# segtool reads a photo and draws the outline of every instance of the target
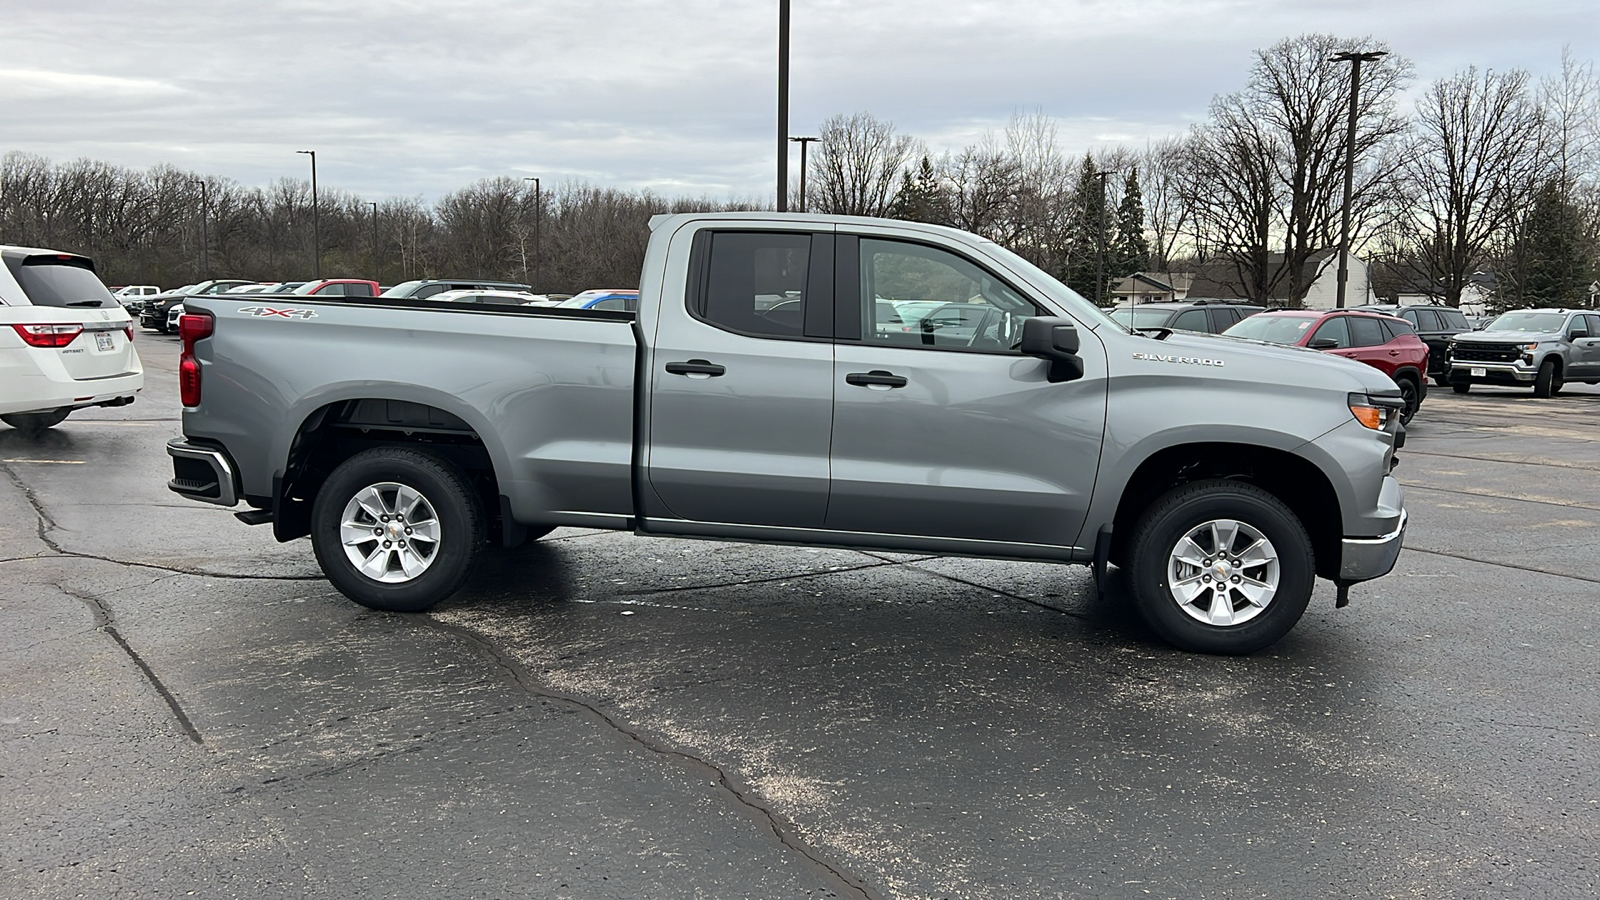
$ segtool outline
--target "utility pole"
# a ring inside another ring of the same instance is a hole
[[[313,238],[314,276],[316,280],[321,280],[321,269],[319,208],[317,186],[317,177],[316,154],[315,150],[299,150],[295,153],[309,155],[311,167],[312,204],[313,220]]]
[[[779,0],[778,67],[777,151],[777,212],[788,212],[787,180],[788,174],[789,66],[790,9],[792,0]]]
[[[372,209],[372,262],[373,280],[381,284],[380,270],[378,256],[378,202],[370,202]]]
[[[798,212],[807,212],[807,193],[806,189],[807,169],[807,147],[809,143],[820,141],[820,137],[789,137],[788,141],[799,143],[801,147],[800,184],[800,194],[798,203],[799,207]]]
[[[539,177],[525,177],[523,181],[533,181],[535,188],[534,254],[534,271],[535,277],[530,287],[534,287],[541,279],[541,265],[542,261],[541,246],[542,196],[541,182]]]
[[[1344,185],[1339,258],[1336,281],[1336,308],[1345,308],[1347,291],[1351,209],[1353,189],[1353,175],[1361,66],[1362,62],[1374,62],[1388,54],[1383,51],[1358,52],[1354,51],[1343,51],[1330,58],[1330,61],[1352,63],[1346,144]]]
[[[1108,170],[1095,173],[1100,180],[1099,207],[1099,226],[1097,230],[1096,279],[1094,302],[1097,306],[1101,305],[1104,289],[1104,280],[1103,276],[1104,266],[1106,228],[1106,179],[1109,175],[1114,174],[1116,170]]]
[[[208,215],[207,183],[203,180],[191,178],[190,183],[199,185],[201,192],[201,225],[202,229],[200,279],[209,278],[210,271],[209,260]]]

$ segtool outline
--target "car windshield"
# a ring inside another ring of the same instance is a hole
[[[424,283],[422,280],[413,280],[396,285],[383,292],[380,296],[391,297],[409,297],[416,288]]]
[[[1132,309],[1125,307],[1120,307],[1110,312],[1108,316],[1118,323],[1133,328],[1154,328],[1165,327],[1170,319],[1172,313],[1168,310]]]
[[[1506,331],[1530,333],[1552,333],[1560,331],[1566,322],[1565,313],[1541,313],[1511,312],[1503,314],[1492,321],[1484,330],[1491,331]]]
[[[1279,344],[1292,345],[1298,343],[1309,328],[1320,320],[1318,315],[1285,315],[1259,314],[1242,320],[1226,329],[1222,334]]]

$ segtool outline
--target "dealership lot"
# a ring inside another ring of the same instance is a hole
[[[662,540],[566,529],[531,547],[494,554],[468,587],[427,617],[378,614],[348,602],[321,579],[307,543],[274,544],[267,532],[166,492],[165,440],[178,433],[175,339],[139,334],[149,385],[134,406],[81,414],[37,440],[0,429],[0,684],[1,896],[539,896],[543,897],[1594,896],[1600,888],[1592,851],[1600,824],[1600,706],[1593,687],[1600,618],[1600,388],[1576,384],[1549,401],[1515,390],[1430,391],[1400,456],[1412,522],[1396,573],[1354,589],[1351,607],[1336,611],[1323,583],[1303,623],[1270,651],[1243,660],[1185,655],[1157,642],[1128,607],[1120,578],[1100,597],[1083,568]]]

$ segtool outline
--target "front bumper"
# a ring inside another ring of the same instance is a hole
[[[1397,528],[1388,534],[1373,538],[1344,538],[1341,542],[1340,580],[1346,582],[1358,582],[1377,578],[1387,574],[1392,570],[1400,553],[1408,516],[1402,508]]]
[[[1537,377],[1537,368],[1520,363],[1456,361],[1451,360],[1446,376],[1449,381],[1460,383],[1477,383],[1523,385],[1531,385]],[[1484,370],[1482,375],[1473,374],[1474,369]]]

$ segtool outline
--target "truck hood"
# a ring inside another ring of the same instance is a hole
[[[1470,342],[1516,344],[1539,342],[1556,341],[1562,338],[1562,333],[1535,333],[1516,331],[1480,331],[1478,332],[1466,332],[1455,335],[1454,339],[1459,342]]]
[[[1378,369],[1357,361],[1311,349],[1230,336],[1183,332],[1174,332],[1162,340],[1137,341],[1139,351],[1153,355],[1209,359],[1223,363],[1223,369],[1233,368],[1236,378],[1270,378],[1272,383],[1291,383],[1353,391],[1394,392],[1398,388],[1391,379]]]

